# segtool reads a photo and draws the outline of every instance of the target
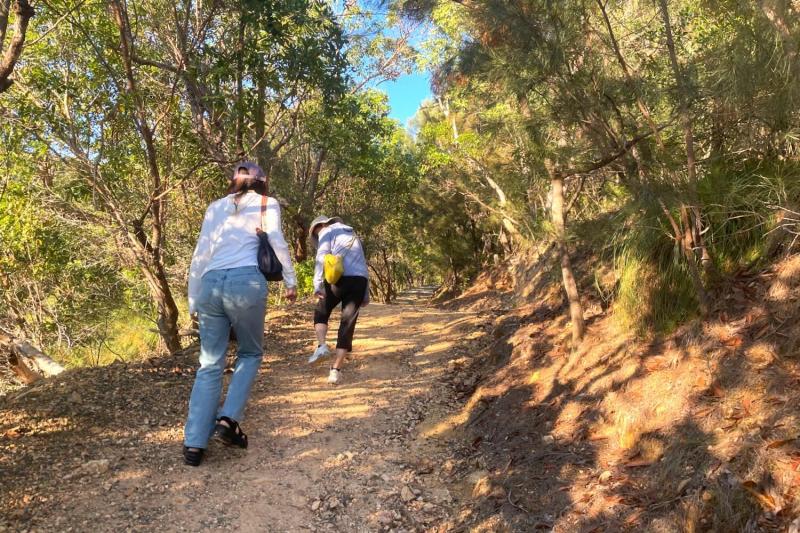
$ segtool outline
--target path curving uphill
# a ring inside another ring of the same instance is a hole
[[[464,339],[478,333],[479,318],[475,314],[439,310],[426,306],[431,290],[416,290],[405,295],[397,305],[371,305],[362,311],[353,358],[346,364],[342,383],[334,388],[326,383],[327,367],[309,367],[305,362],[313,343],[308,306],[270,312],[264,362],[243,423],[252,443],[247,451],[211,446],[206,462],[199,468],[184,467],[180,461],[182,426],[197,353],[135,365],[116,364],[105,368],[77,369],[0,402],[0,529],[47,531],[226,531],[415,531],[443,529],[455,506],[443,469],[450,445],[441,434],[420,430],[458,406],[444,382],[449,361],[464,354]]]

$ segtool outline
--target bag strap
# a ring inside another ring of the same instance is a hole
[[[338,253],[334,254],[335,255],[341,255],[341,254],[345,249],[349,251],[352,247],[358,238],[355,234],[349,244],[345,246],[338,249]],[[333,253],[333,245],[335,242],[335,237],[332,237],[332,240],[331,253]]]
[[[262,232],[266,232],[266,226],[265,221],[267,205],[267,196],[261,195],[260,219],[260,225]]]

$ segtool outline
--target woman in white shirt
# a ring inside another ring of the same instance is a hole
[[[243,162],[235,167],[227,196],[212,203],[207,209],[190,268],[188,288],[189,312],[198,314],[201,346],[198,369],[190,400],[184,440],[184,461],[194,467],[200,464],[209,440],[213,434],[225,444],[247,448],[247,437],[239,426],[248,397],[262,360],[264,322],[268,289],[267,282],[258,267],[257,254],[259,246],[258,231],[265,231],[282,266],[287,298],[292,302],[296,297],[296,278],[288,247],[281,230],[280,206],[274,198],[267,196],[266,176],[258,164]],[[222,387],[222,378],[231,327],[235,333],[238,345],[236,366],[222,408],[218,410]],[[262,221],[262,197],[266,197],[266,211]]]

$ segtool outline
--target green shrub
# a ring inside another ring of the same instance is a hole
[[[297,276],[297,282],[298,296],[302,297],[310,295],[313,293],[313,281],[315,262],[315,258],[311,257],[302,262],[295,263],[295,269]]]

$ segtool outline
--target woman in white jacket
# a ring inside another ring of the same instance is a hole
[[[197,313],[201,345],[198,370],[190,399],[184,439],[184,460],[188,465],[199,466],[212,434],[228,445],[247,447],[247,437],[239,426],[248,397],[262,360],[264,324],[268,285],[258,266],[257,257],[259,242],[257,231],[265,231],[282,266],[287,298],[293,302],[296,297],[296,278],[288,247],[281,230],[280,206],[275,199],[267,196],[266,175],[255,163],[244,162],[235,166],[227,196],[213,202],[207,209],[190,268],[188,296],[190,313]],[[238,345],[237,360],[224,403],[218,412],[226,354],[231,327],[235,333]],[[266,205],[262,220],[262,204]]]
[[[317,363],[331,353],[326,341],[329,319],[334,308],[341,304],[341,314],[337,340],[335,357],[330,366],[328,382],[335,385],[339,382],[341,370],[346,356],[353,349],[353,338],[360,309],[369,304],[369,294],[368,267],[361,241],[356,235],[352,227],[345,225],[339,217],[318,216],[311,224],[310,233],[312,241],[317,248],[314,281],[314,290],[318,300],[314,313],[314,325],[318,341],[318,347],[308,361],[312,364]],[[327,254],[337,255],[342,258],[343,274],[336,283],[330,284],[324,278],[324,261]]]

